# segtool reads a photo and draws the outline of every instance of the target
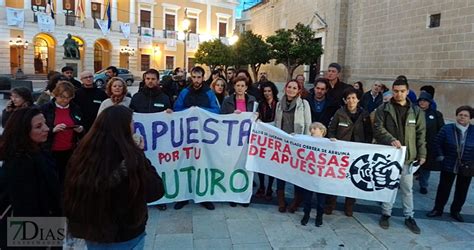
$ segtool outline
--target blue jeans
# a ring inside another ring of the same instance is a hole
[[[419,183],[420,187],[423,188],[427,188],[428,186],[428,182],[430,175],[430,173],[431,171],[421,168],[419,171],[419,177],[418,175]]]
[[[138,250],[142,250],[144,249],[145,237],[146,233],[144,231],[143,233],[136,237],[128,241],[123,242],[111,243],[100,243],[88,241],[86,241],[87,247],[90,250],[122,250],[129,249]]]

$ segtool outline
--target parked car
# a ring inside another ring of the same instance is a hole
[[[172,76],[173,71],[171,70],[159,70],[160,77],[160,81],[164,80],[163,79],[164,76],[166,80],[166,76]]]
[[[127,86],[131,86],[132,85],[134,81],[134,77],[132,73],[127,69],[122,68],[118,68],[118,77],[120,77],[126,82]],[[99,71],[94,74],[94,81],[97,87],[100,88],[105,88],[106,80],[107,78],[105,69]]]

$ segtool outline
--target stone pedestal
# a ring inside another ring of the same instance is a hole
[[[82,72],[84,69],[83,65],[83,61],[81,59],[77,59],[63,58],[62,63],[63,66],[69,66],[73,68],[74,70],[74,77],[77,77],[79,72]]]

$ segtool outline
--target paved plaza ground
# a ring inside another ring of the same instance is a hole
[[[343,198],[338,198],[338,210],[331,215],[324,215],[324,224],[318,228],[314,225],[315,210],[313,209],[310,222],[305,226],[299,225],[303,214],[302,208],[294,214],[278,212],[275,198],[271,204],[256,200],[247,208],[241,206],[231,207],[226,203],[215,203],[217,210],[209,211],[198,205],[189,205],[180,210],[174,210],[171,203],[167,211],[160,211],[153,207],[149,207],[149,217],[146,233],[146,249],[317,249],[321,248],[334,249],[474,249],[474,201],[473,186],[471,185],[468,199],[462,210],[466,223],[458,223],[449,217],[449,213],[445,213],[441,218],[432,219],[425,216],[428,211],[432,209],[439,177],[439,173],[433,173],[430,181],[429,194],[423,195],[418,192],[418,183],[414,184],[415,218],[422,231],[420,235],[413,234],[406,228],[402,214],[400,199],[397,199],[389,230],[381,229],[378,224],[380,216],[380,210],[377,202],[357,201],[353,217],[346,217],[343,212]],[[292,194],[292,186],[287,184],[287,197]],[[448,206],[445,210],[450,211]]]

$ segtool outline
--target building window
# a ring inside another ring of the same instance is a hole
[[[171,70],[175,69],[174,68],[174,56],[166,56],[166,69]]]
[[[141,27],[145,27],[150,28],[151,26],[151,11],[144,10],[140,10],[140,25]]]
[[[438,14],[434,14],[429,16],[429,26],[427,27],[432,28],[440,27],[441,14],[439,12]]]
[[[175,22],[176,16],[172,14],[165,14],[165,30],[174,31],[175,31]]]
[[[141,57],[141,71],[145,71],[149,69],[150,69],[150,55],[142,54]]]
[[[219,37],[227,37],[227,23],[219,22]]]
[[[76,20],[75,11],[75,1],[73,0],[63,0],[63,10],[65,13],[65,19],[66,25],[71,26],[75,26],[75,18]]]
[[[190,72],[192,68],[196,67],[195,66],[195,58],[188,58],[187,67],[188,72]]]
[[[46,12],[46,0],[32,0],[31,3],[31,5],[33,12]],[[34,13],[34,22],[35,22],[39,21],[37,19],[36,13]]]
[[[189,32],[192,33],[197,34],[197,19],[195,18],[189,18],[188,16],[189,23],[190,21]]]
[[[94,20],[94,27],[96,29],[100,29],[100,27],[96,21],[95,20],[96,19],[101,19],[101,7],[100,3],[98,3],[92,2],[91,5],[92,17]]]

